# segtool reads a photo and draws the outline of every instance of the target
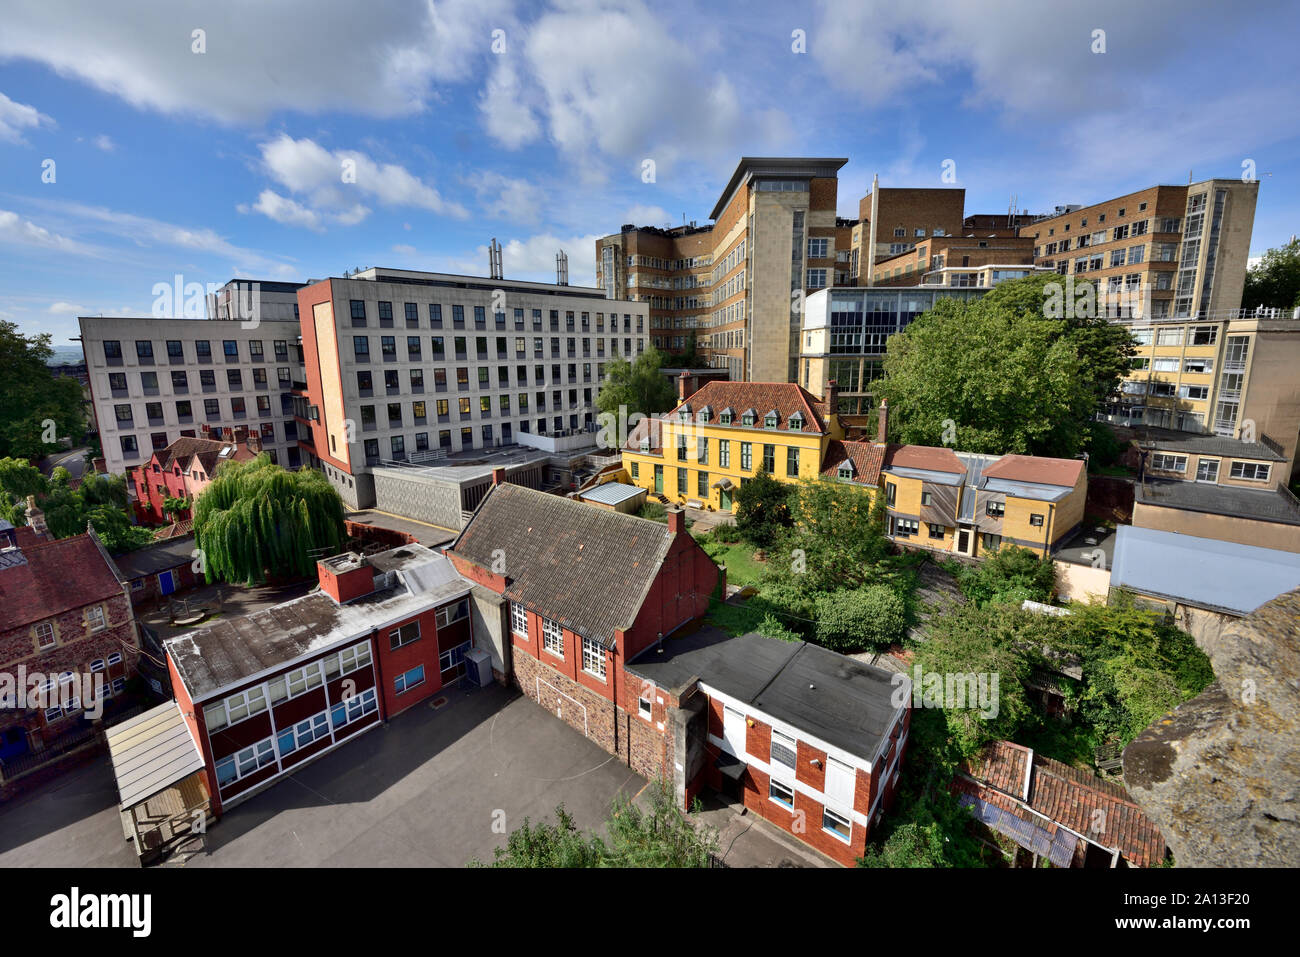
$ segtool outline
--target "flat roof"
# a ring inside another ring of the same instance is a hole
[[[174,568],[192,560],[195,543],[193,534],[159,540],[153,544],[113,557],[114,563],[125,578],[134,579]]]
[[[1224,436],[1183,432],[1145,427],[1138,430],[1136,441],[1142,449],[1166,450],[1198,454],[1255,459],[1278,462],[1286,461],[1285,456],[1261,442],[1247,442]]]
[[[366,637],[373,631],[469,593],[472,583],[458,574],[447,558],[419,544],[409,544],[366,558],[377,573],[393,573],[391,584],[377,578],[375,592],[341,605],[322,590],[237,618],[218,620],[211,625],[168,639],[163,645],[196,704],[260,675],[275,673],[296,661]]]
[[[1255,489],[1190,481],[1149,479],[1135,484],[1135,500],[1138,504],[1181,509],[1284,524],[1300,525],[1300,505],[1291,494],[1278,487]]]
[[[870,763],[874,760],[897,715],[893,674],[815,645],[771,639],[754,633],[736,637],[710,626],[683,637],[665,639],[660,646],[650,646],[625,667],[629,671],[667,689],[680,689],[694,680],[748,704],[779,721]]]
[[[120,808],[124,810],[136,805],[204,767],[204,761],[177,703],[174,699],[108,729],[106,737],[120,798]]]
[[[646,489],[624,483],[610,482],[599,486],[589,492],[581,493],[580,497],[585,500],[613,506],[645,493]]]
[[[784,157],[742,157],[710,215],[710,219],[716,220],[726,207],[735,191],[742,183],[755,176],[788,176],[827,177],[834,176],[849,161],[847,157],[830,158]]]
[[[1281,594],[1300,586],[1300,554],[1133,526],[1120,526],[1117,531],[1110,584],[1149,596],[1170,599],[1198,607],[1244,616]]]

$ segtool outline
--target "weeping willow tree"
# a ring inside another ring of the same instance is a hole
[[[207,581],[242,582],[253,586],[272,578],[308,577],[314,570],[313,550],[337,547],[344,539],[344,507],[339,496],[321,473],[307,469],[291,472],[271,463],[265,452],[252,461],[223,463],[212,482],[198,498],[194,508],[194,532],[205,563]]]

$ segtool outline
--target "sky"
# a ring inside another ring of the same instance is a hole
[[[555,252],[567,251],[573,285],[594,284],[594,240],[623,225],[703,224],[741,155],[848,156],[839,184],[839,213],[852,218],[875,173],[885,187],[964,186],[967,212],[1045,211],[1058,204],[1096,202],[1159,183],[1252,175],[1261,182],[1251,249],[1254,256],[1300,232],[1300,77],[1294,54],[1300,6],[1291,1],[1103,0],[1066,4],[1012,0],[831,0],[702,4],[601,0],[518,3],[507,0],[222,0],[5,0],[0,22],[0,318],[69,346],[80,315],[150,315],[159,284],[222,284],[232,278],[305,281],[373,265],[487,275],[489,240],[502,242],[505,277],[554,281]]]

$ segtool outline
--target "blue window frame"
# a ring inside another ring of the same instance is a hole
[[[425,679],[424,665],[421,665],[399,676],[395,680],[395,693],[400,694],[423,683]]]

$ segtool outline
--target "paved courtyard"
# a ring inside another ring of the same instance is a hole
[[[610,802],[618,794],[641,795],[647,782],[615,758],[527,699],[496,686],[480,691],[446,691],[447,704],[436,710],[427,702],[366,733],[231,810],[202,838],[174,853],[162,867],[463,866],[475,858],[490,863],[493,851],[524,818],[553,820],[554,807],[562,802],[581,830],[602,830]],[[0,868],[43,866],[137,867],[134,851],[122,835],[111,768],[106,756],[62,776],[40,792],[0,807]],[[721,852],[729,866],[817,866],[829,863],[771,825],[712,802],[703,818],[722,832]]]

